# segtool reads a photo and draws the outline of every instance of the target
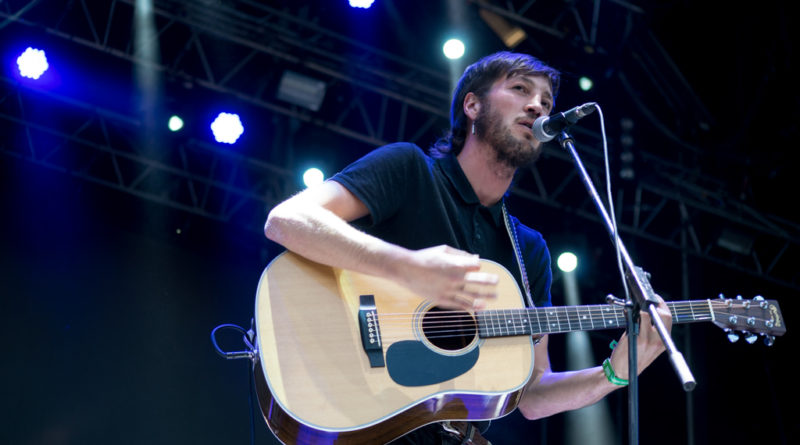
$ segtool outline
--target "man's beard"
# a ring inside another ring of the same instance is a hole
[[[481,108],[475,120],[475,129],[478,137],[493,147],[498,162],[515,169],[530,165],[538,158],[541,152],[541,145],[535,145],[533,140],[519,139],[511,134],[511,129],[502,127],[502,117],[487,102],[485,107]]]

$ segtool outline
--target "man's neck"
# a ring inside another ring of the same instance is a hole
[[[462,150],[457,157],[459,163],[481,204],[488,207],[500,201],[510,186],[515,170],[507,165],[499,163],[492,147],[474,137],[468,137]]]

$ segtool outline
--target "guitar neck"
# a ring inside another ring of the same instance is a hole
[[[626,323],[624,309],[618,306],[605,304],[600,305],[565,306],[527,309],[492,310],[483,311],[477,314],[479,336],[484,338],[521,335],[534,335],[619,328],[624,328]],[[671,313],[673,324],[707,321],[714,321],[714,300],[699,300],[695,301],[666,302]]]

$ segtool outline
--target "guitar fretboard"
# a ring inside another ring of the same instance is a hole
[[[625,327],[625,316],[623,308],[609,304],[601,305],[564,306],[528,309],[490,310],[481,312],[477,314],[479,336],[484,338],[521,335],[532,335],[608,329]],[[699,300],[683,302],[668,302],[667,306],[671,312],[673,324],[707,321],[714,321],[714,313],[711,300]]]

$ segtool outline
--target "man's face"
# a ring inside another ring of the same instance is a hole
[[[476,135],[493,147],[498,161],[513,168],[519,168],[530,164],[537,159],[541,151],[541,143],[534,138],[531,127],[536,118],[549,114],[553,103],[551,86],[548,78],[544,76],[527,76],[522,75],[509,78],[502,78],[495,82],[484,100],[475,121]]]

